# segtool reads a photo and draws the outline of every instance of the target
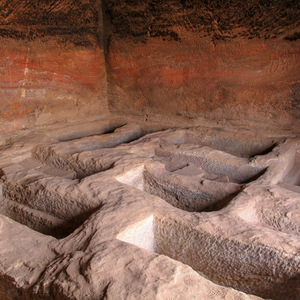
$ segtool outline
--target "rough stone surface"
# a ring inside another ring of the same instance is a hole
[[[31,140],[24,136],[12,145],[2,149],[0,160],[1,172],[0,225],[0,294],[3,299],[237,299],[299,299],[300,289],[299,189],[300,177],[298,169],[300,146],[299,138],[284,136],[278,133],[253,133],[234,129],[220,130],[203,127],[157,131],[157,125],[148,122],[124,125],[125,120],[100,119],[89,123],[90,131],[74,137],[75,128],[81,123],[36,129],[30,132]],[[114,163],[105,170],[95,169],[109,159]],[[97,170],[83,176],[78,170]],[[76,159],[66,166],[63,161],[71,161],[75,155]],[[94,135],[98,126],[99,136]]]
[[[298,128],[300,112],[299,105],[299,4],[292,0],[253,0],[245,2],[240,0],[224,1],[169,0],[162,2],[151,0],[101,1],[91,0],[69,1],[65,0],[53,1],[15,1],[1,1],[0,8],[0,122],[9,130],[17,130],[83,116],[100,114],[108,110],[122,114],[176,118],[183,117],[195,120],[204,119],[216,122],[223,120],[250,127],[283,127],[289,130]]]
[[[300,151],[299,128],[300,123],[299,42],[300,31],[299,2],[291,0],[214,0],[210,1],[182,0],[102,0],[10,0],[2,0],[0,6],[0,300],[69,299],[188,299],[251,299],[298,300],[300,293]]]
[[[200,117],[216,121],[222,120],[233,121],[243,125],[254,126],[295,128],[299,126],[299,107],[298,103],[299,75],[299,42],[289,42],[281,39],[269,40],[260,39],[250,40],[239,38],[229,40],[212,42],[209,38],[200,38],[194,33],[185,32],[183,41],[164,41],[160,38],[154,38],[144,43],[134,43],[129,39],[112,38],[109,48],[107,57],[108,67],[109,101],[110,109],[118,113],[124,112],[143,115],[160,114],[164,118],[168,116],[181,116],[196,119]]]
[[[103,113],[107,110],[106,87],[106,69],[103,46],[103,34],[101,1],[22,1],[16,0],[14,1],[1,1],[0,6],[0,97],[1,101],[0,114],[0,120],[1,126],[6,126],[7,130],[18,130],[32,127],[36,125],[54,123],[58,121]]]
[[[192,1],[167,0],[162,3],[149,0],[131,1],[107,1],[107,23],[111,24],[111,33],[105,33],[108,37],[107,49],[108,97],[110,109],[116,112],[144,115],[159,114],[163,118],[171,116],[183,116],[191,119],[204,118],[216,121],[225,120],[252,127],[276,127],[295,128],[299,127],[299,34],[300,30],[299,21],[300,10],[297,1],[260,1],[256,0],[248,1]]]
[[[190,0],[167,0],[162,3],[155,0],[138,0],[134,1],[130,0],[121,1],[115,0],[105,1],[107,7],[107,11],[115,28],[116,34],[121,37],[129,37],[135,41],[145,41],[153,37],[162,37],[167,40],[175,40],[179,41],[184,37],[179,28],[183,28],[190,32],[195,32],[201,37],[210,36],[212,40],[236,38],[238,35],[250,39],[259,37],[267,39],[276,37],[282,34],[288,40],[294,40],[299,38],[299,33],[293,35],[289,35],[289,30],[294,29],[300,23],[299,18],[300,14],[298,1],[288,0],[251,0],[246,2],[241,0],[233,0],[229,1],[219,0],[204,1]]]

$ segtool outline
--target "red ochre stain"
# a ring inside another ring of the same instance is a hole
[[[188,76],[188,72],[187,69],[177,70],[179,69],[163,69],[160,73],[160,77],[163,85],[167,88],[177,89],[183,86],[185,81],[185,78],[186,80]]]
[[[54,48],[46,49],[40,52],[34,47],[28,51],[25,47],[22,49],[9,51],[0,49],[0,87],[13,87],[22,84],[24,80],[29,84],[35,86],[46,86],[53,83],[64,84],[72,84],[83,85],[94,91],[98,88],[101,77],[105,72],[105,65],[103,61],[101,51],[96,51],[88,49],[83,49],[77,50],[75,47],[66,51],[58,50]]]
[[[124,67],[122,68],[121,68],[117,70],[116,69],[116,74],[117,72],[118,76],[122,76],[124,77],[131,78],[129,77],[133,78],[139,75],[140,75],[140,73],[136,68],[130,67]]]

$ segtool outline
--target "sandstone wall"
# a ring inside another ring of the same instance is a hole
[[[1,101],[0,112],[0,121],[6,126],[16,128],[26,128],[37,124],[50,123],[86,115],[98,114],[107,110],[106,95],[106,74],[102,38],[102,20],[101,1],[90,0],[68,1],[14,0],[10,1],[1,1],[0,8],[0,97]]]
[[[300,104],[299,61],[300,11],[299,4],[293,0],[255,0],[247,1],[237,0],[225,1],[167,0],[162,2],[154,0],[103,0],[81,0],[77,1],[31,0],[5,0],[0,3],[0,123],[15,128],[26,128],[31,126],[98,114],[109,110],[118,114],[159,116],[159,120],[183,117],[192,120],[206,119],[215,123],[220,121],[259,127],[268,126],[274,128],[278,126],[287,130],[299,128]]]
[[[228,1],[191,1],[168,0],[160,4],[156,1],[118,1],[107,1],[107,13],[112,29],[107,46],[109,108],[117,112],[145,115],[155,114],[164,115],[166,119],[175,116],[181,116],[194,119],[203,118],[215,121],[225,120],[250,126],[279,126],[288,129],[299,126],[300,107],[299,92],[300,86],[299,56],[300,58],[299,43],[300,30],[299,5],[296,1],[283,0],[279,1],[242,1],[238,0]]]

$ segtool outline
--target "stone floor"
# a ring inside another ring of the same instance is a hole
[[[283,299],[300,299],[300,139],[267,133],[259,134],[241,130],[201,127],[158,130],[141,123],[129,123],[119,119],[101,119],[88,122],[58,125],[32,132],[2,145],[0,155],[0,299],[258,299],[262,298]]]

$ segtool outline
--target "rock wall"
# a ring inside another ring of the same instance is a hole
[[[0,3],[0,122],[3,128],[26,128],[31,126],[98,114],[108,111],[121,114],[156,117],[167,119],[174,118],[177,123],[183,118],[190,120],[207,120],[214,123],[221,122],[257,127],[268,127],[298,130],[300,115],[299,51],[300,23],[299,3],[292,0],[252,0],[247,2],[240,0],[223,1],[169,0],[162,2],[154,0],[103,0],[83,0],[75,1],[59,0],[5,1]]]
[[[181,116],[194,119],[203,118],[216,122],[221,120],[251,126],[277,126],[288,129],[299,126],[300,107],[299,92],[299,59],[300,11],[298,1],[262,1],[254,0],[245,2],[240,0],[224,1],[219,0],[209,1],[191,1],[167,0],[162,4],[155,0],[123,1],[107,1],[106,14],[112,29],[107,39],[107,53],[109,106],[112,111],[124,113],[146,115],[154,114],[167,116],[164,119]]]
[[[102,36],[102,18],[101,1],[90,0],[70,1],[46,1],[28,0],[24,1],[15,0],[11,1],[1,1],[0,8],[0,97],[1,101],[0,112],[0,120],[5,126],[19,129],[30,127],[34,125],[64,120],[99,113],[107,110],[106,95],[106,75]]]

